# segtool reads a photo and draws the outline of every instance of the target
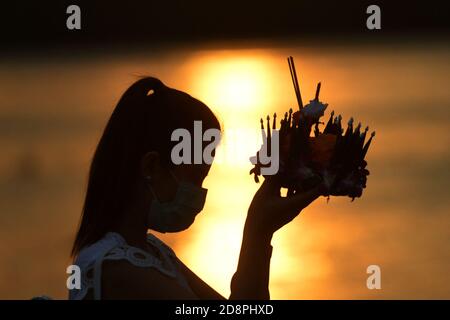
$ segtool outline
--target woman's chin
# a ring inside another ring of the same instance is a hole
[[[166,232],[172,233],[184,231],[188,229],[194,222],[195,221],[195,217],[194,217],[191,219],[183,221],[183,223],[177,226],[175,226],[170,230],[169,230]]]

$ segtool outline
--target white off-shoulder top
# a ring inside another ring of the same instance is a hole
[[[80,289],[73,289],[69,290],[69,300],[82,300],[87,294],[89,290],[93,290],[94,299],[98,300],[101,299],[101,274],[103,261],[108,260],[126,260],[135,266],[145,268],[154,268],[165,275],[175,279],[182,286],[192,291],[178,267],[178,260],[173,250],[152,234],[148,234],[147,239],[148,243],[154,247],[160,252],[161,257],[156,257],[155,255],[136,247],[130,246],[120,234],[113,232],[108,232],[102,239],[91,245],[82,249],[74,262],[81,270],[81,285]]]

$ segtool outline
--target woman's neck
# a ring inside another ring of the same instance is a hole
[[[117,231],[126,241],[129,245],[137,247],[145,250],[147,242],[147,233],[148,229],[146,225],[146,218],[145,209],[140,206],[132,206],[127,209],[123,219],[117,227]]]

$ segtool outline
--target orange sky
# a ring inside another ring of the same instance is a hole
[[[273,242],[274,250],[271,266],[271,296],[276,299],[373,298],[450,298],[450,290],[448,242],[450,226],[448,191],[449,135],[448,127],[450,95],[446,86],[449,80],[448,48],[436,48],[431,51],[408,47],[402,48],[332,47],[328,48],[275,46],[258,49],[205,49],[170,51],[163,55],[139,53],[130,55],[44,63],[2,62],[0,70],[0,124],[0,140],[5,151],[0,158],[0,286],[0,298],[28,298],[33,295],[44,294],[65,298],[65,267],[70,263],[69,250],[79,217],[90,158],[109,114],[122,93],[139,75],[148,74],[160,77],[166,84],[188,92],[208,104],[221,120],[225,138],[218,151],[224,155],[235,152],[242,156],[215,163],[203,186],[209,189],[206,206],[191,229],[176,235],[161,235],[174,249],[180,258],[221,294],[229,296],[229,282],[236,267],[246,210],[258,186],[248,174],[251,165],[247,160],[259,146],[254,142],[259,132],[259,118],[274,112],[281,114],[296,104],[286,59],[288,55],[294,55],[304,102],[313,98],[317,81],[322,81],[321,99],[330,104],[325,116],[332,110],[343,115],[345,122],[351,115],[378,132],[368,156],[370,175],[365,195],[351,204],[347,198],[318,199],[288,226],[275,234]],[[380,265],[382,273],[382,289],[375,291],[366,289],[366,267],[371,264]],[[240,129],[237,140],[231,133]]]

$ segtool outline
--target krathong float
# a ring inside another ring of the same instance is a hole
[[[265,130],[263,118],[261,121],[261,126],[263,138],[263,144],[256,156],[250,159],[254,166],[249,173],[254,175],[255,182],[259,182],[259,176],[275,175],[281,188],[287,188],[287,196],[309,189],[321,183],[325,186],[324,196],[348,196],[353,199],[361,196],[365,187],[369,173],[365,158],[375,133],[374,131],[368,137],[368,126],[362,131],[360,123],[354,127],[354,120],[350,117],[346,130],[342,129],[342,115],[335,116],[334,111],[332,111],[326,124],[320,120],[329,105],[318,100],[322,83],[318,83],[314,99],[304,106],[302,100],[293,58],[289,56],[288,61],[299,109],[295,112],[291,109],[285,113],[280,122],[280,128],[277,130],[277,114],[273,115],[271,127],[270,116],[266,117],[267,122]],[[278,168],[276,173],[265,174],[264,169],[271,165],[266,161],[262,161],[263,154],[272,159],[277,156],[272,154],[272,143],[278,143]],[[325,125],[322,132],[318,126]]]

